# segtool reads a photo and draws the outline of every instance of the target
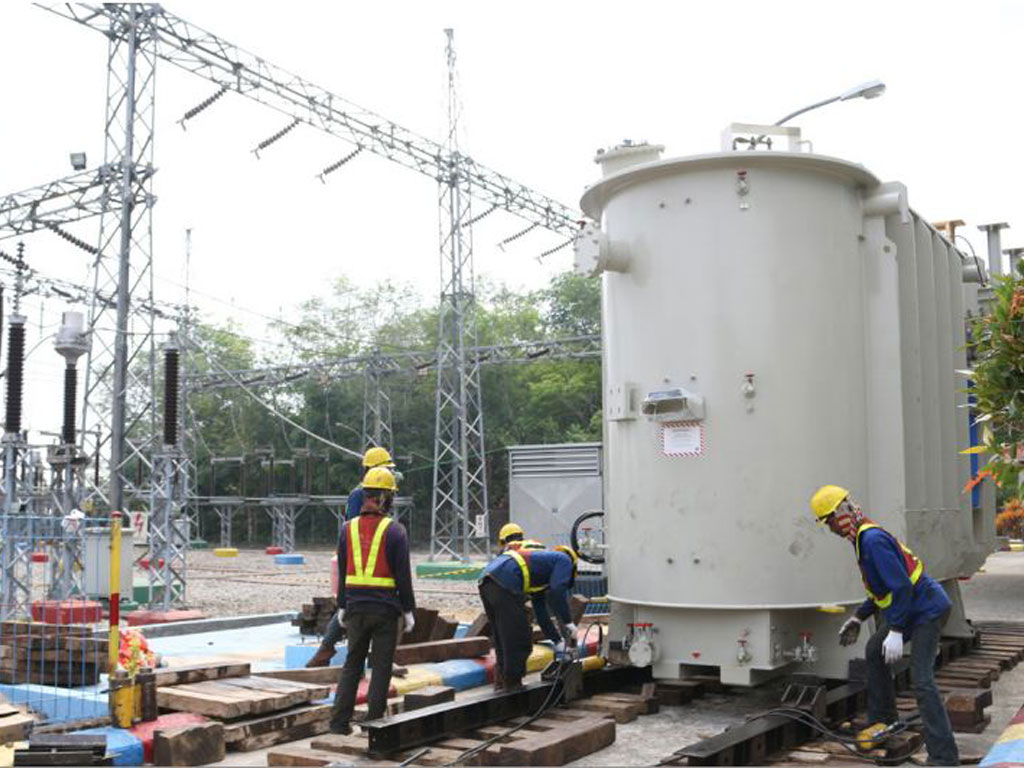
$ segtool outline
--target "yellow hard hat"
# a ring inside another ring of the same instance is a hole
[[[367,449],[363,457],[362,464],[364,468],[371,468],[380,466],[391,467],[395,466],[391,456],[386,448],[375,446]]]
[[[397,492],[398,488],[394,475],[391,470],[385,467],[375,467],[368,470],[363,478],[362,485],[363,489],[384,490]]]
[[[500,529],[498,537],[498,543],[502,545],[506,543],[506,539],[510,536],[517,534],[523,537],[524,531],[517,523],[507,523]]]
[[[810,501],[810,508],[820,523],[837,509],[840,503],[850,495],[850,492],[845,488],[835,485],[824,485],[815,492]]]

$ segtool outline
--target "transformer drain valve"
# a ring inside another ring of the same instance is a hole
[[[651,665],[658,657],[658,648],[653,636],[656,631],[652,623],[629,623],[630,633],[622,644],[628,649],[628,656],[631,664],[637,667],[645,667]]]

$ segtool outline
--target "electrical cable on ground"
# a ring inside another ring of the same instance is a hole
[[[506,738],[539,719],[545,713],[558,704],[564,694],[564,690],[559,684],[564,676],[565,666],[560,666],[556,674],[549,692],[545,700],[537,711],[521,723],[503,732],[498,734],[463,752],[452,762],[445,764],[444,768],[452,768],[457,765],[483,751],[495,743]]]

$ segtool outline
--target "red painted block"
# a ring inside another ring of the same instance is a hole
[[[30,558],[32,563],[44,563],[48,562],[49,558],[48,553],[40,551],[36,551],[31,554]]]
[[[123,617],[129,626],[136,626],[194,620],[206,618],[205,614],[197,610],[172,610],[168,611],[146,610],[137,610],[126,613]]]
[[[88,624],[102,621],[102,606],[98,601],[80,600],[69,600],[65,601],[49,600],[33,601],[31,608],[31,613],[34,621],[40,621],[53,624]]]
[[[195,713],[187,712],[176,712],[161,715],[155,720],[134,725],[129,729],[132,734],[141,740],[143,745],[145,762],[151,763],[153,758],[153,734],[158,729],[168,729],[209,722],[206,717]]]
[[[472,660],[484,667],[486,672],[488,682],[494,682],[494,669],[496,662],[495,652],[492,649],[486,656],[473,659]]]
[[[268,555],[273,555],[284,554],[284,549],[279,546],[267,546],[264,552]]]

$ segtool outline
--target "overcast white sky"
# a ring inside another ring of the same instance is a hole
[[[465,119],[463,149],[478,161],[571,206],[598,173],[593,151],[628,138],[663,143],[668,156],[717,151],[719,131],[731,121],[767,122],[868,79],[882,78],[889,88],[881,99],[836,104],[795,120],[818,152],[861,162],[882,179],[906,182],[912,206],[929,219],[963,218],[970,226],[962,230],[982,255],[986,249],[977,223],[1008,221],[1003,247],[1024,243],[1017,131],[1022,123],[1020,39],[1024,28],[1024,3],[987,0],[963,2],[572,2],[212,3],[189,0],[166,3],[167,10],[431,139],[440,139],[445,117],[444,27],[454,27]],[[387,277],[413,282],[431,302],[439,291],[436,189],[433,181],[366,152],[321,185],[314,174],[349,151],[347,144],[302,126],[256,159],[249,150],[285,125],[288,120],[237,95],[229,94],[181,130],[180,115],[216,90],[211,84],[162,63],[157,86],[155,250],[158,297],[178,302],[184,277],[184,230],[193,228],[192,296],[211,319],[233,317],[259,336],[266,316],[283,316],[342,274],[361,284]],[[103,36],[23,2],[0,5],[0,69],[4,74],[0,148],[0,195],[69,174],[68,151],[85,150],[91,167],[102,162],[106,42]],[[524,227],[520,219],[497,213],[476,229],[477,272],[517,287],[536,287],[572,263],[568,248],[539,265],[535,256],[559,242],[557,235],[533,232],[501,252],[495,243]],[[88,257],[47,232],[26,241],[32,265],[84,282]],[[31,380],[42,390],[61,373],[56,354],[46,353],[45,370],[30,365]],[[73,232],[92,243],[98,223],[77,224]],[[45,309],[43,324],[57,322],[60,306]]]

